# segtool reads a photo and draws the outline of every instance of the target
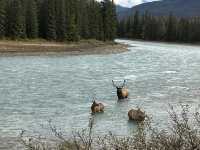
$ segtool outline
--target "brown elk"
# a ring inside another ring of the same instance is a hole
[[[117,91],[117,95],[119,100],[128,98],[129,92],[128,94],[128,89],[125,87],[126,81],[125,79],[122,86],[117,86],[112,79],[113,86],[116,87]]]
[[[105,111],[104,110],[104,105],[102,103],[98,103],[95,101],[93,101],[93,103],[91,107],[91,110],[93,114],[96,113]]]
[[[131,120],[135,121],[140,122],[144,121],[146,116],[145,113],[146,112],[144,112],[139,109],[135,110],[136,109],[131,109],[128,113],[129,120]]]

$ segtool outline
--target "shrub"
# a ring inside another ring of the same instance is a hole
[[[23,134],[21,134],[21,140],[24,145],[29,150],[47,150],[51,149],[62,150],[200,150],[200,115],[197,109],[194,113],[189,112],[190,107],[187,105],[181,105],[181,111],[177,112],[171,105],[168,113],[169,113],[171,123],[167,129],[163,130],[159,130],[159,128],[153,127],[151,121],[151,120],[148,116],[144,123],[138,123],[137,131],[134,135],[130,136],[123,137],[119,137],[111,133],[107,135],[98,137],[94,137],[92,133],[93,129],[93,120],[91,117],[89,128],[78,132],[74,132],[71,140],[64,138],[62,132],[58,132],[55,127],[50,124],[51,130],[58,139],[58,143],[51,147],[47,144],[39,139],[38,138],[25,140]]]

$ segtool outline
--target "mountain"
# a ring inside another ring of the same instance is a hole
[[[130,9],[125,10],[127,11],[118,12],[118,18],[121,19],[125,17],[129,16],[135,12],[137,9],[140,13],[144,13],[146,11],[147,11],[156,16],[164,16],[169,15],[170,12],[172,12],[175,16],[184,17],[200,16],[200,0],[163,0],[161,1],[157,1],[144,3],[133,7]]]
[[[124,7],[119,5],[118,6],[117,4],[116,9],[117,14],[121,13],[126,12],[129,10],[131,10],[131,8]]]
[[[123,7],[123,6],[118,5],[116,6],[116,10],[118,18],[118,19],[122,19],[128,17],[126,16],[130,16],[132,11],[131,12],[132,8]]]

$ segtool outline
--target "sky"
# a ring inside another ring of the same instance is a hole
[[[146,2],[157,1],[155,0],[114,0],[116,4],[118,4],[122,6],[128,7],[132,7],[132,6],[140,4]]]

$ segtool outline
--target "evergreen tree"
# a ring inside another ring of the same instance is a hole
[[[11,0],[8,7],[8,21],[7,19],[8,26],[7,30],[8,36],[14,39],[19,38],[24,38],[26,34],[25,31],[26,30],[25,25],[25,18],[23,10],[24,10],[23,7],[22,2],[19,0]]]
[[[114,0],[112,0],[111,11],[111,21],[112,19],[111,28],[111,32],[112,30],[111,35],[111,39],[109,40],[114,40],[116,36],[117,30],[117,17],[116,10],[116,6],[114,2]]]
[[[89,3],[89,19],[90,17],[89,21],[90,35],[91,38],[97,39],[99,34],[99,24],[98,20],[99,16],[98,7],[95,0],[91,0]]]
[[[77,22],[76,6],[76,2],[78,1],[74,0],[67,0],[66,3],[67,13],[66,15],[67,19],[66,17],[67,23],[67,40],[70,41],[78,41],[80,37],[79,36],[78,31],[77,24],[76,20]]]
[[[178,24],[177,39],[178,41],[182,41],[187,42],[189,41],[189,24],[188,20],[182,18],[182,20],[181,18]]]
[[[0,38],[3,38],[5,36],[6,30],[6,0],[1,0],[0,3]]]
[[[155,28],[156,32],[155,30],[156,34],[156,40],[160,40],[158,41],[164,40],[164,38],[166,30],[164,19],[165,18],[159,17],[161,18],[157,17],[155,18],[156,20],[155,19],[156,23],[155,27],[156,29]]]
[[[167,26],[166,29],[167,27],[166,32],[166,40],[169,41],[175,41],[176,39],[176,19],[173,15],[173,14],[170,13],[169,17],[168,17],[166,25]]]
[[[104,21],[103,17],[102,6],[99,2],[98,4],[98,8],[97,6],[98,12],[98,16],[97,20],[99,27],[98,25],[99,29],[99,32],[97,40],[104,40],[104,26],[103,19]]]
[[[200,41],[200,29],[199,31],[200,23],[200,18],[199,17],[196,17],[192,18],[190,22],[189,33],[190,33],[189,38],[190,42],[195,42]]]
[[[56,28],[57,40],[62,41],[66,39],[66,15],[65,0],[56,0]]]
[[[47,28],[46,38],[50,40],[55,40],[56,38],[56,18],[55,3],[56,5],[55,0],[47,0],[47,24],[46,28]]]
[[[151,15],[146,11],[144,15],[143,16],[143,28],[142,37],[144,40],[148,40],[149,38],[149,34],[150,30],[151,30],[149,25],[151,21]]]
[[[134,15],[133,24],[132,29],[133,27],[132,32],[132,37],[135,38],[140,38],[141,36],[141,31],[142,31],[140,23],[139,13],[137,10]]]
[[[37,38],[38,36],[38,21],[37,10],[37,6],[35,0],[28,0],[26,12],[26,27],[27,37],[30,38]]]
[[[126,34],[125,34],[128,38],[132,38],[132,33],[133,27],[132,29],[133,22],[132,17],[128,17],[128,18],[125,24],[126,28],[125,32],[126,30]]]
[[[48,13],[47,8],[47,6],[48,0],[44,0],[42,1],[38,0],[37,5],[38,3],[38,17],[39,33],[39,37],[47,39],[47,34],[46,36],[47,30],[47,11]]]
[[[22,8],[22,17],[23,15],[22,19],[23,17],[22,21],[23,29],[22,27],[24,35],[20,38],[26,38],[27,37],[26,28],[26,12],[27,8],[26,10],[27,2],[27,0],[21,0]]]
[[[102,6],[103,20],[104,36],[104,41],[109,40],[114,40],[114,39],[116,35],[116,14],[114,1],[112,0],[112,2],[109,0],[105,0],[102,2]]]
[[[117,26],[118,32],[118,37],[126,37],[126,21],[124,20],[122,20],[118,22],[118,28]]]
[[[78,24],[80,25],[78,25],[80,28],[79,33],[81,37],[82,38],[86,39],[90,38],[90,32],[89,34],[90,29],[89,28],[89,23],[90,25],[89,20],[92,18],[89,18],[90,4],[89,2],[81,0],[79,0],[78,11],[79,9],[78,14]]]
[[[75,23],[75,16],[73,15],[74,16],[70,16],[68,19],[67,32],[68,30],[67,35],[67,40],[70,41],[78,41],[79,39],[79,37],[77,27]]]

